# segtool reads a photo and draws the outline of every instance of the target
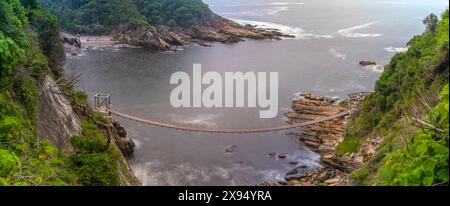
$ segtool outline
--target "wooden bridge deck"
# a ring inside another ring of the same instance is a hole
[[[328,121],[335,119],[344,117],[349,115],[348,111],[343,112],[332,116],[310,121],[305,122],[301,123],[284,125],[280,126],[260,128],[247,128],[241,129],[207,128],[198,128],[181,125],[172,124],[168,123],[163,123],[156,121],[147,119],[133,115],[125,113],[112,109],[111,108],[110,113],[117,116],[131,120],[145,124],[155,126],[166,128],[186,131],[206,133],[262,133],[278,131],[286,130],[296,128],[302,127],[323,122]]]

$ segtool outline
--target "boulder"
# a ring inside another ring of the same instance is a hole
[[[334,177],[336,178],[329,179],[325,181],[323,181],[327,184],[331,185],[336,184],[340,182],[341,182],[341,178],[339,177]]]
[[[226,152],[228,153],[232,153],[236,150],[237,146],[235,145],[230,145],[231,146],[227,146],[225,149]]]
[[[287,158],[288,155],[283,153],[271,153],[268,155],[272,158],[284,159]]]
[[[373,61],[360,61],[359,64],[363,66],[367,66],[376,65],[377,63]]]
[[[111,130],[113,139],[117,146],[125,157],[129,157],[130,156],[134,153],[135,145],[134,141],[130,138],[128,137],[126,132],[123,126],[120,125],[117,121],[113,121],[110,127],[110,132]]]
[[[308,175],[312,170],[305,165],[304,165],[297,167],[287,173],[286,173],[285,177],[286,181],[290,181],[303,178],[308,176]]]
[[[77,47],[77,48],[81,48],[81,42],[80,38],[76,37],[70,35],[65,33],[61,33],[61,38],[65,44],[66,44]]]

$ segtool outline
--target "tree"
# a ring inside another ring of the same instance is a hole
[[[423,21],[423,22],[426,26],[426,31],[432,33],[430,34],[435,34],[438,26],[438,21],[439,23],[438,17],[434,14],[430,14],[430,15],[426,17]]]

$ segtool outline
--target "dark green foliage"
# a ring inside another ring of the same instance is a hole
[[[199,24],[207,19],[211,14],[211,12],[206,4],[205,4],[200,0],[134,0],[138,6],[140,12],[145,16],[146,16],[150,23],[156,25],[166,25],[173,26],[188,27],[193,26]]]
[[[83,125],[82,130],[83,128],[82,136],[76,136],[71,139],[71,142],[73,146],[78,152],[85,153],[100,153],[104,151],[105,149],[105,145],[106,143],[102,133],[100,133],[97,128],[93,123],[89,122],[85,122]]]
[[[75,92],[75,103],[78,105],[87,105],[88,103],[87,97],[88,98],[86,93],[80,91],[76,91],[78,92]]]
[[[395,55],[376,84],[375,93],[367,98],[361,108],[361,115],[353,120],[349,126],[348,133],[351,136],[357,136],[362,137],[370,133],[375,129],[385,128],[389,128],[408,111],[411,106],[417,102],[417,95],[428,93],[429,94],[438,94],[441,88],[448,83],[448,47],[446,49],[446,44],[448,45],[448,10],[443,15],[443,20],[439,22],[438,32],[434,35],[428,31],[422,35],[414,37],[408,44],[411,48],[406,52]]]
[[[438,17],[434,14],[430,14],[430,15],[426,17],[423,21],[423,22],[426,26],[426,31],[435,35],[438,24]]]
[[[211,16],[211,12],[206,4],[199,0],[82,0],[40,0],[42,4],[52,13],[57,16],[63,29],[73,33],[93,34],[97,35],[102,34],[108,34],[114,30],[128,29],[147,28],[152,27],[149,25],[163,25],[183,27],[189,27],[201,24]]]
[[[18,169],[19,167],[19,159],[14,153],[10,153],[12,152],[6,150],[0,149],[0,178],[7,178],[14,174]]]
[[[2,0],[0,3],[0,31],[3,35],[12,39],[19,47],[24,48],[27,43],[27,38],[25,32],[25,28],[27,25],[27,19],[25,15],[25,11],[18,0]]]
[[[38,83],[44,75],[53,75],[49,68],[50,64],[54,72],[60,69],[59,65],[64,56],[62,45],[59,39],[59,30],[56,18],[40,7],[37,0],[0,0],[0,83],[1,87],[0,94],[0,185],[24,186],[29,185],[75,185],[79,181],[83,181],[88,177],[85,175],[77,177],[79,173],[79,164],[86,165],[95,165],[95,173],[102,170],[106,173],[117,173],[117,167],[114,171],[116,157],[111,150],[105,150],[104,141],[99,141],[97,150],[89,141],[86,147],[96,152],[101,150],[101,153],[86,153],[87,157],[76,156],[72,158],[67,154],[61,152],[51,144],[38,139],[36,133],[36,107],[38,99]],[[100,182],[105,182],[109,185],[118,184],[116,176],[107,181],[100,177]],[[100,137],[99,134],[93,132],[95,128],[87,128],[83,134]],[[86,103],[86,96],[77,92],[77,101]]]
[[[24,9],[17,0],[4,0],[0,2],[0,73],[1,77],[7,75],[10,70],[17,64],[22,60],[24,53],[24,48],[28,42],[26,37],[24,28],[26,27],[27,21],[25,15]]]
[[[78,175],[80,183],[86,186],[115,186],[119,184],[118,180],[117,163],[115,163],[115,158],[112,154],[106,153],[102,154],[94,153],[92,154],[80,154],[74,157],[73,160],[78,166]]]
[[[114,29],[119,29],[123,28],[127,29],[131,29],[139,27],[148,27],[149,25],[145,17],[141,15],[132,0],[89,0],[85,1],[75,0],[40,0],[45,7],[52,13],[57,16],[63,28],[64,29],[70,32],[77,33],[92,34],[96,35],[107,34]]]
[[[415,37],[408,43],[409,51],[394,56],[376,84],[374,94],[366,98],[357,117],[350,120],[346,134],[346,138],[338,147],[338,151],[349,152],[356,152],[364,138],[376,136],[383,136],[385,140],[380,146],[378,153],[364,167],[353,174],[360,180],[371,184],[394,185],[430,185],[444,181],[448,181],[448,95],[441,100],[447,106],[447,111],[440,109],[440,113],[429,109],[439,103],[438,95],[442,89],[449,81],[449,62],[448,55],[449,23],[448,8],[438,23],[432,14],[423,21],[427,26],[427,31],[421,35]],[[424,131],[414,126],[414,117],[427,117],[429,123],[446,129],[446,133],[441,134],[430,131]],[[413,131],[411,135],[406,134],[407,131]],[[446,127],[440,122],[446,122]]]
[[[353,136],[347,136],[342,143],[339,144],[336,148],[336,153],[340,155],[349,154],[357,152],[359,146],[361,141],[362,141],[362,138]]]
[[[79,178],[79,182],[83,185],[90,186],[109,186],[118,185],[118,175],[117,156],[115,152],[112,148],[105,148],[106,143],[103,135],[92,122],[86,121],[83,125],[83,132],[82,136],[72,137],[71,142],[77,153],[72,158],[72,159],[76,166],[76,170]]]
[[[428,114],[428,121],[432,124],[444,129],[444,133],[429,129],[421,130],[416,132],[407,147],[398,150],[389,154],[384,161],[384,163],[379,170],[379,174],[382,179],[380,184],[387,185],[425,185],[429,186],[438,183],[448,183],[449,175],[448,176],[449,168],[449,150],[448,146],[449,134],[449,89],[447,84],[441,94],[441,102]]]

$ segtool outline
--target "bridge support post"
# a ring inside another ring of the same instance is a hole
[[[98,112],[107,116],[111,116],[111,95],[107,94],[96,94],[94,97],[94,109],[97,113]]]

